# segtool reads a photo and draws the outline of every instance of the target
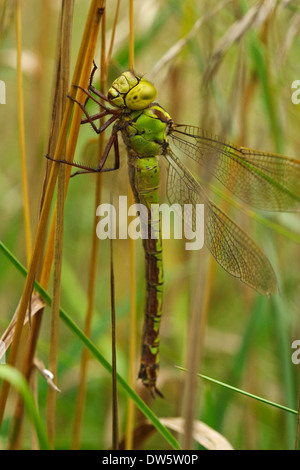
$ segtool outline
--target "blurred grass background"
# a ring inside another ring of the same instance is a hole
[[[297,2],[270,2],[274,7],[258,25],[251,24],[235,36],[235,24],[255,8],[256,1],[206,1],[146,0],[135,4],[135,71],[153,80],[158,91],[158,101],[172,116],[176,122],[197,125],[242,145],[299,158],[299,141],[300,107],[291,102],[292,82],[299,78],[299,6]],[[201,368],[202,373],[290,407],[296,409],[300,367],[291,363],[292,341],[300,338],[299,317],[299,278],[300,248],[295,242],[259,224],[228,206],[231,216],[251,234],[270,259],[278,277],[280,293],[270,299],[262,298],[216,266],[212,283],[207,276],[211,261],[207,251],[201,253],[201,276],[197,267],[198,254],[184,251],[184,241],[166,240],[164,244],[165,288],[160,354],[161,367],[158,385],[166,398],[153,400],[137,387],[158,416],[180,416],[183,373],[174,368],[174,364],[185,365],[188,342],[188,325],[195,289],[209,290],[209,299]],[[23,8],[22,27],[25,124],[31,218],[34,232],[37,222],[44,171],[55,65],[55,50],[60,1],[28,0]],[[26,265],[17,117],[16,45],[14,19],[14,2],[1,1],[0,77],[6,84],[6,105],[0,105],[1,154],[0,190],[0,239]],[[199,385],[197,416],[225,436],[235,449],[290,449],[294,447],[296,424],[295,416],[202,381]],[[78,325],[83,326],[87,300],[88,265],[94,214],[94,174],[71,179],[65,210],[61,303]],[[85,412],[81,432],[81,449],[109,448],[111,444],[111,378],[92,358],[89,367]],[[60,329],[58,385],[62,392],[57,399],[57,421],[56,448],[70,448],[78,383],[78,373],[82,347],[63,324]],[[130,278],[129,271],[128,240],[115,240],[114,247],[116,296],[118,372],[126,378],[128,370]],[[110,320],[109,241],[100,241],[99,264],[92,338],[108,359],[111,353]],[[24,280],[1,254],[0,261],[0,332],[5,330],[19,302]],[[109,69],[108,84],[128,67],[128,3],[122,1],[114,49]],[[102,202],[109,202],[109,189],[126,195],[127,185],[126,156],[123,150],[121,168],[118,174],[104,175]],[[79,0],[75,3],[71,71],[75,62],[90,1]],[[138,322],[137,335],[141,334],[144,306],[144,259],[141,243],[137,243],[137,300]],[[288,228],[290,232],[300,235],[298,216],[293,214],[267,214],[266,218]],[[49,346],[49,317],[44,315],[41,335],[38,344],[38,356],[47,366]],[[206,19],[195,34],[169,62],[160,62],[166,53],[191,31],[199,18]],[[82,125],[75,160],[81,160],[86,143],[94,137],[92,129]],[[46,413],[47,383],[39,377],[38,400],[41,414]],[[119,393],[120,436],[124,436],[126,420],[126,397]],[[141,445],[143,449],[166,448],[166,444],[155,433]],[[111,33],[116,3],[112,0],[107,7],[107,38]],[[5,448],[9,430],[9,415],[3,423],[0,445]],[[30,448],[30,434],[26,428],[24,446]]]

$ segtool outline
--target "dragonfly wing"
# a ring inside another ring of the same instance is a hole
[[[206,245],[218,263],[229,273],[264,295],[269,295],[275,292],[277,288],[277,283],[275,274],[272,267],[264,254],[251,238],[210,200],[203,189],[190,172],[182,163],[176,155],[169,149],[168,155],[166,156],[169,166],[168,170],[167,189],[167,196],[171,204],[178,203],[182,208],[184,204],[204,204],[205,224],[205,230],[204,239]],[[190,223],[194,231],[196,225],[194,218]],[[195,217],[195,211],[193,211],[193,217]]]
[[[270,211],[295,211],[300,210],[300,161],[277,154],[268,153],[238,146],[234,144],[197,127],[182,125],[174,125],[170,139],[179,150],[196,162],[202,165],[226,187],[234,194],[248,204],[259,209]]]

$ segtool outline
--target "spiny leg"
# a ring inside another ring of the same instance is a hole
[[[110,109],[106,108],[105,107],[105,111],[98,113],[94,116],[91,117],[88,113],[83,104],[76,99],[71,97],[70,95],[67,95],[71,100],[77,104],[85,115],[86,119],[82,120],[81,123],[83,124],[89,122],[92,126],[95,132],[99,134],[100,133],[108,126],[117,119],[117,118],[120,113],[116,114],[117,113],[112,113]],[[98,128],[96,126],[93,122],[94,120],[110,115],[108,114],[113,114],[112,118],[107,122],[109,122],[103,130],[102,127]]]
[[[118,130],[113,130],[105,149],[104,153],[97,168],[92,168],[86,165],[65,160],[57,160],[46,154],[47,159],[58,162],[67,164],[83,170],[84,171],[79,171],[70,176],[72,177],[78,174],[85,173],[89,173],[105,171],[112,171],[119,168],[119,151],[117,134]],[[89,115],[83,104],[76,99],[68,95],[68,96],[73,102],[77,103],[81,110],[85,114],[86,118],[81,121],[81,124],[90,123],[95,132],[99,134],[112,124],[119,116],[121,112],[120,110],[112,110],[101,103],[92,96],[90,92],[79,86],[72,85],[80,89],[99,105],[103,108],[103,111],[92,116]],[[114,145],[115,153],[115,163],[113,168],[102,169],[105,163],[112,145]],[[113,115],[99,128],[95,125],[94,121],[107,116],[111,114]],[[93,77],[95,70],[95,66],[91,75],[90,84]],[[104,95],[100,96],[105,99]],[[85,103],[86,105],[87,99]]]
[[[98,134],[102,133],[105,129],[111,125],[118,117],[119,116],[113,116],[106,121],[100,128],[97,128],[93,122],[93,121],[105,116],[108,114],[103,114],[103,116],[101,114],[103,113],[100,113],[93,116],[89,116],[87,113],[87,119],[81,121],[81,125],[82,124],[90,123],[92,126],[95,132]]]
[[[118,140],[117,130],[113,130],[113,131],[108,141],[101,159],[97,168],[93,168],[79,164],[69,162],[65,162],[73,165],[71,166],[77,166],[75,167],[80,168],[84,171],[78,171],[74,173],[71,177],[79,174],[92,173],[104,172],[113,171],[119,169],[120,164],[120,160]],[[114,166],[110,168],[104,168],[104,165],[107,159],[112,146],[114,146],[114,156],[115,154],[114,162]]]
[[[87,95],[87,99],[86,101],[84,106],[86,105],[87,101],[89,98],[104,109],[112,113],[118,113],[118,110],[113,110],[107,107],[100,101],[93,96],[90,91],[78,85],[73,84],[72,86],[75,88],[79,89]],[[107,102],[109,102],[106,96],[99,92],[95,89],[96,90],[99,97],[101,99]],[[69,96],[70,99],[74,100],[75,99]]]
[[[98,67],[97,66],[94,60],[93,61],[93,68],[91,73],[90,76],[88,87],[89,88],[91,87],[94,79],[94,75]]]
[[[105,101],[109,102],[109,101],[105,95],[95,88],[93,84],[94,76],[95,73],[98,67],[97,66],[94,60],[93,63],[93,69],[90,76],[88,88],[91,91],[97,96],[101,99]],[[92,95],[91,97],[90,95],[89,97],[93,99]],[[85,89],[84,91],[86,91]]]
[[[89,166],[74,162],[63,159],[59,160],[53,158],[47,154],[46,157],[47,159],[58,163],[62,163],[78,168],[82,169],[84,171],[79,171],[70,176],[72,177],[79,174],[90,173],[102,172],[113,171],[119,168],[120,160],[118,141],[118,137],[117,134],[118,130],[113,130],[113,131],[108,141],[105,149],[100,161],[99,165],[95,168],[89,167]],[[108,156],[111,149],[114,144],[115,156],[115,162],[113,168],[103,168]],[[97,129],[98,133],[102,132],[107,126],[107,122],[101,128]],[[113,116],[113,118],[117,118]]]
[[[100,119],[106,116],[107,114],[106,110],[101,112],[92,116],[89,116],[89,120],[88,118],[84,119],[81,120],[81,124],[91,123],[89,122]]]

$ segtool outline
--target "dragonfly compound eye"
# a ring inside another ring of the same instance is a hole
[[[151,83],[144,79],[141,79],[138,84],[131,89],[127,94],[125,100],[126,105],[128,109],[135,110],[141,110],[147,108],[155,99],[157,95],[156,88]]]
[[[127,93],[134,87],[139,83],[139,80],[132,71],[125,72],[113,82],[111,88],[109,89],[107,97],[113,105],[117,107],[122,108],[126,107],[125,98]]]

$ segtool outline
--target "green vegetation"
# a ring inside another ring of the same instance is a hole
[[[207,185],[210,197],[255,239],[273,265],[280,291],[270,298],[262,297],[219,268],[206,248],[199,253],[185,251],[183,240],[163,240],[165,290],[160,338],[160,369],[158,385],[165,398],[153,399],[137,380],[145,295],[144,255],[141,241],[137,240],[132,248],[130,240],[113,240],[114,300],[116,315],[117,403],[113,402],[112,367],[110,242],[95,238],[95,210],[100,201],[109,203],[112,189],[114,198],[128,193],[127,160],[125,146],[120,146],[121,166],[120,171],[103,174],[100,182],[94,174],[77,176],[68,183],[64,205],[64,173],[68,174],[70,167],[56,165],[47,174],[50,189],[43,191],[47,162],[45,155],[74,157],[74,161],[82,161],[96,136],[89,125],[80,126],[81,114],[65,96],[74,91],[69,82],[87,84],[94,58],[101,74],[96,76],[96,86],[108,88],[114,79],[133,65],[135,71],[154,83],[158,93],[157,100],[176,122],[195,125],[238,144],[299,159],[300,106],[292,102],[292,83],[300,77],[298,68],[299,36],[299,9],[297,3],[240,1],[209,2],[168,0],[135,2],[135,29],[129,26],[129,2],[121,2],[118,20],[114,23],[118,0],[108,3],[105,28],[106,48],[108,52],[113,31],[115,36],[108,66],[106,85],[102,32],[95,39],[101,16],[88,17],[89,9],[101,5],[101,1],[75,2],[73,15],[70,1],[61,18],[59,2],[29,0],[18,10],[19,3],[2,0],[0,4],[0,79],[6,83],[6,105],[0,104],[1,150],[0,194],[0,338],[8,327],[21,299],[30,298],[33,278],[42,301],[33,293],[30,317],[26,313],[27,301],[19,309],[26,319],[26,327],[14,329],[17,340],[6,352],[6,358],[30,378],[29,386],[14,366],[0,364],[0,417],[0,448],[111,449],[118,442],[120,448],[163,449],[182,447],[201,448],[206,442],[200,433],[191,438],[181,421],[175,428],[175,418],[201,420],[226,439],[234,449],[294,449],[296,439],[300,364],[292,363],[293,341],[300,338],[299,315],[299,275],[300,247],[299,214],[255,212],[231,199],[224,188],[204,174],[198,175]],[[58,393],[41,372],[44,368],[53,371]],[[22,82],[18,78],[15,57],[22,50]],[[161,202],[165,202],[165,175],[162,168]],[[136,298],[136,328],[131,314],[133,298]],[[57,69],[61,73],[58,93],[54,93]],[[50,231],[56,201],[56,232]],[[134,337],[136,341],[133,362],[129,359]],[[134,404],[133,419],[128,404],[128,397]],[[78,406],[78,396],[84,399],[83,409]],[[48,241],[49,233],[55,235],[55,243]],[[190,374],[174,366],[182,366],[191,370]],[[55,247],[53,264],[50,246]],[[45,208],[40,214],[42,196]],[[59,111],[62,102],[66,112]],[[135,431],[132,443],[131,428]]]

